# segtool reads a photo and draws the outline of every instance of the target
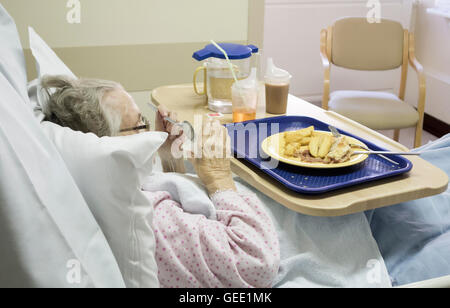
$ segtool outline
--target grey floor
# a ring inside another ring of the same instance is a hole
[[[152,110],[146,105],[151,99],[151,91],[145,91],[143,92],[134,92],[130,93],[142,111],[144,115],[148,117],[152,121],[154,118],[154,114]],[[411,149],[413,148],[415,131],[415,128],[408,128],[406,129],[402,129],[400,133],[400,138],[399,142],[405,146]],[[425,131],[424,130],[422,140],[422,144],[426,144],[439,138]],[[390,138],[394,137],[393,136],[393,131],[381,131],[381,133]]]
[[[400,132],[400,138],[399,142],[410,149],[414,148],[415,128],[405,128],[407,129],[402,129]],[[422,137],[422,145],[424,145],[430,142],[438,139],[437,137],[425,131],[424,130]],[[382,134],[390,138],[393,138],[393,131],[380,131]]]

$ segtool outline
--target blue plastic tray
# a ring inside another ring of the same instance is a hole
[[[388,157],[399,164],[397,165],[377,155],[371,155],[362,163],[349,167],[333,169],[320,169],[304,168],[278,162],[276,168],[271,167],[273,160],[262,151],[261,144],[263,140],[274,133],[298,130],[312,125],[318,130],[328,131],[328,124],[309,117],[293,116],[282,116],[226,125],[232,141],[232,149],[236,158],[246,160],[293,191],[304,194],[318,194],[398,175],[409,172],[412,168],[412,162],[400,156]],[[368,141],[339,129],[340,133],[353,137],[363,142],[372,150],[385,151],[385,150]],[[277,131],[276,125],[280,126]]]

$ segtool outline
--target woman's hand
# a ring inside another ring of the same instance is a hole
[[[167,132],[169,135],[165,143],[161,147],[158,151],[159,152],[164,172],[172,172],[185,173],[184,161],[182,157],[180,158],[175,158],[173,154],[174,150],[182,152],[181,147],[185,139],[182,128],[178,125],[174,125],[165,119],[167,117],[171,118],[172,120],[177,121],[177,114],[174,112],[170,112],[163,106],[159,106],[157,114],[156,113],[155,130],[158,131]]]
[[[195,157],[191,160],[199,177],[205,185],[209,194],[211,195],[218,191],[229,190],[236,190],[232,175],[230,164],[230,139],[226,128],[221,125],[219,121],[206,118],[204,118],[202,130],[202,138],[199,138],[197,146],[202,150],[197,152],[201,153],[201,157]]]

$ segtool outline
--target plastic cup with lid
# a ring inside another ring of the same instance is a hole
[[[235,82],[232,87],[232,104],[233,122],[240,122],[252,120],[256,119],[256,114],[258,99],[258,88],[257,72],[256,68],[252,68],[250,76],[246,79]]]
[[[290,83],[292,77],[290,73],[285,70],[276,67],[274,63],[272,58],[268,58],[267,65],[265,77],[266,103],[266,112],[273,114],[284,114],[286,113]]]

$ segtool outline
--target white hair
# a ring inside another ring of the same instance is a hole
[[[120,131],[122,117],[120,113],[107,104],[102,104],[101,102],[105,93],[115,90],[124,88],[117,82],[95,79],[74,79],[64,76],[44,76],[41,80],[42,89],[45,91],[49,98],[48,107],[46,113],[46,120],[50,121],[69,128],[86,133],[91,132],[101,137],[106,136],[117,136]]]

